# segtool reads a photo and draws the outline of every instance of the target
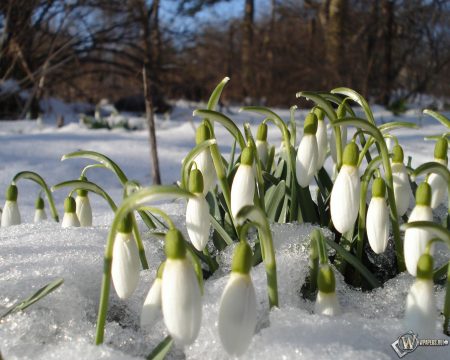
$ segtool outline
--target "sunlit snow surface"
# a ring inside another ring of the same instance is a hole
[[[102,257],[112,213],[102,199],[91,194],[94,216],[94,228],[61,229],[59,224],[49,221],[39,225],[27,224],[0,229],[0,313],[46,284],[61,276],[65,282],[58,290],[21,313],[14,314],[0,322],[0,350],[5,360],[14,359],[144,359],[167,334],[161,318],[149,332],[140,329],[139,318],[142,304],[154,278],[157,266],[164,258],[161,241],[147,233],[140,222],[150,270],[142,271],[138,289],[128,301],[119,301],[112,286],[104,346],[93,346],[102,271]],[[313,302],[301,299],[300,290],[308,271],[307,244],[311,225],[273,225],[276,250],[280,300],[280,308],[269,312],[264,267],[260,264],[251,273],[257,293],[258,309],[257,333],[243,359],[394,359],[398,357],[389,345],[407,330],[402,324],[406,295],[413,279],[409,274],[403,274],[387,282],[384,287],[367,294],[349,288],[336,271],[338,296],[344,315],[332,318],[312,314]],[[77,178],[81,169],[89,161],[71,160],[59,163],[62,154],[82,148],[103,152],[118,162],[129,176],[144,183],[150,183],[146,132],[104,131],[89,131],[74,123],[57,130],[47,124],[40,130],[31,122],[0,124],[0,194],[17,171],[36,170],[52,185],[60,181]],[[233,248],[229,247],[217,258],[222,268],[205,282],[202,327],[197,341],[183,351],[188,359],[227,359],[218,339],[217,318],[219,299],[227,281]],[[181,160],[194,144],[194,129],[188,121],[192,109],[184,103],[176,108],[172,120],[158,122],[158,140],[164,183],[172,183],[178,179]],[[423,136],[442,133],[444,128],[432,120],[422,120],[428,125],[420,130],[396,130],[407,155],[413,155],[413,164],[432,160],[434,143],[423,141]],[[19,183],[19,203],[23,218],[30,223],[33,216],[33,204],[38,191],[34,184],[22,179]],[[118,203],[122,192],[117,179],[105,170],[97,169],[87,176],[111,193]],[[407,355],[404,359],[448,359],[450,347],[419,347],[414,353]],[[183,201],[163,205],[185,234],[183,217],[185,206]],[[226,155],[230,150],[230,139],[226,131],[219,128],[216,133]],[[249,119],[255,125],[260,117],[228,114],[240,123]],[[443,308],[444,294],[442,288],[436,287],[438,310]],[[62,216],[62,201],[68,191],[61,190],[56,193],[59,211]],[[174,348],[168,357],[181,360],[184,356],[182,349]],[[281,138],[275,129],[269,131],[269,139],[274,145]],[[436,325],[436,337],[441,338],[442,315]],[[415,114],[394,120],[418,121]],[[445,259],[447,255],[442,250],[438,255]],[[281,116],[288,116],[285,109]]]

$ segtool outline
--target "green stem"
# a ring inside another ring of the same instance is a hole
[[[149,269],[149,267],[146,256],[145,251],[145,249],[143,245],[142,239],[140,235],[138,225],[135,217],[133,213],[132,220],[132,224],[134,237],[138,248],[139,254],[140,259],[143,270],[145,270]]]

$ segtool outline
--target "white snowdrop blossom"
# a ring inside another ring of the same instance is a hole
[[[132,235],[132,219],[130,215],[128,215],[119,227],[118,231],[116,234],[113,247],[113,257],[112,261],[111,274],[115,290],[120,299],[127,299],[133,294],[138,284],[141,265],[137,245]]]
[[[417,268],[417,278],[411,287],[407,296],[404,320],[405,328],[410,329],[419,334],[421,338],[433,338],[436,334],[437,308],[434,292],[434,286],[432,277],[433,263],[432,257],[429,254],[421,255]]]
[[[36,201],[35,206],[34,223],[38,223],[43,221],[47,219],[47,216],[44,209],[44,202],[41,196],[39,196]]]
[[[343,158],[343,164],[338,174],[331,192],[330,205],[331,216],[334,226],[340,233],[344,233],[348,231],[353,227],[358,215],[360,196],[360,180],[357,166],[358,156],[358,149],[356,144],[352,142],[345,147]]]
[[[210,229],[209,210],[209,206],[203,194],[203,177],[200,170],[194,168],[190,174],[189,191],[195,195],[195,197],[188,200],[186,210],[186,226],[189,238],[196,249],[200,251],[203,251],[209,239]]]
[[[409,208],[410,199],[412,196],[412,192],[407,171],[403,163],[403,159],[404,157],[402,148],[398,145],[393,146],[393,156],[391,165],[393,182],[394,195],[397,211],[398,216],[403,216]]]
[[[296,158],[296,177],[298,184],[302,187],[308,187],[317,170],[319,153],[316,135],[318,121],[316,116],[313,112],[307,115],[304,124],[304,134],[299,145]]]
[[[219,337],[226,352],[230,355],[239,356],[245,353],[250,344],[254,334],[257,320],[256,305],[256,293],[249,273],[251,268],[252,260],[252,254],[250,246],[245,242],[241,242],[236,248],[233,258],[231,275],[222,294],[219,307],[218,324]]]
[[[385,198],[386,187],[383,179],[379,178],[374,180],[372,191],[372,198],[368,207],[366,224],[368,241],[372,249],[376,254],[380,254],[384,252],[388,243],[389,231],[389,213]]]
[[[318,150],[317,171],[321,169],[323,167],[326,157],[328,149],[328,143],[327,130],[326,125],[324,120],[319,117],[316,135]]]
[[[8,187],[6,194],[6,199],[5,203],[1,217],[1,226],[6,227],[15,225],[19,225],[21,222],[21,218],[17,202],[18,192],[17,186],[13,184]]]
[[[252,165],[254,160],[252,148],[247,147],[242,151],[241,158],[241,163],[236,171],[231,188],[231,209],[232,215],[235,219],[240,210],[247,205],[253,205],[253,202],[255,190],[255,177]]]
[[[267,141],[267,126],[265,123],[261,123],[258,128],[255,144],[259,159],[263,167],[266,168],[269,152],[269,145]]]
[[[86,190],[78,190],[77,192],[76,203],[76,213],[80,222],[81,227],[88,227],[92,226],[92,209],[91,207],[89,198]]]
[[[448,185],[444,178],[440,175],[435,173],[429,175],[427,182],[430,184],[432,191],[431,205],[432,209],[436,209],[441,203],[445,202],[447,195]],[[435,146],[434,157],[434,161],[446,167],[447,167],[448,163],[447,150],[448,152],[448,142],[446,138],[440,138]]]
[[[201,172],[203,176],[203,192],[205,195],[214,187],[216,180],[216,173],[210,150],[209,148],[202,150],[195,158],[194,161]],[[196,141],[197,145],[211,138],[210,132],[206,124],[202,123],[198,128],[196,134]]]
[[[318,291],[314,309],[315,313],[320,315],[335,316],[341,314],[341,310],[340,306],[335,290],[335,279],[333,271],[329,265],[322,265],[319,270],[318,279]]]
[[[197,337],[200,329],[202,313],[201,312],[202,302],[200,289],[196,275],[192,264],[186,256],[186,249],[183,238],[180,232],[176,229],[172,229],[167,232],[165,247],[167,258],[164,268],[162,278],[161,292],[162,302],[162,310],[165,324],[170,334],[177,344],[181,346],[191,345]]]
[[[144,302],[143,307],[141,313],[141,327],[145,328],[148,330],[153,326],[159,317],[162,313],[162,294],[161,290],[162,286],[162,276],[165,263],[164,261],[159,267],[157,272],[157,276],[152,285],[150,289]]]
[[[410,228],[405,231],[404,242],[404,255],[406,267],[408,271],[411,275],[416,276],[417,264],[420,257],[425,252],[428,241],[432,239],[432,234],[426,230],[418,228]],[[431,198],[431,190],[430,185],[424,182],[419,185],[416,194],[416,205],[412,211],[408,220],[408,222],[421,221],[432,221],[433,217],[432,210],[430,206]],[[431,246],[430,253],[432,255],[434,250],[434,246]]]
[[[62,228],[75,227],[80,227],[80,223],[78,218],[76,214],[76,203],[73,197],[69,196],[65,199],[64,206],[64,214],[63,219],[61,224]]]

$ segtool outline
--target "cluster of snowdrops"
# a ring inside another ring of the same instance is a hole
[[[155,279],[142,307],[141,326],[150,328],[162,313],[169,335],[158,348],[159,353],[167,351],[173,341],[180,346],[192,344],[198,335],[201,323],[203,281],[218,269],[216,255],[226,247],[235,244],[230,277],[220,300],[218,331],[223,348],[230,355],[243,355],[251,342],[257,322],[256,296],[251,277],[251,268],[263,261],[267,277],[267,291],[270,307],[278,306],[276,259],[270,227],[270,223],[307,222],[318,225],[310,237],[310,272],[301,291],[304,297],[315,300],[315,313],[334,316],[341,312],[335,289],[334,271],[340,271],[350,285],[367,289],[383,286],[379,274],[375,273],[366,252],[383,253],[391,240],[395,253],[391,264],[397,274],[406,270],[416,279],[406,300],[405,316],[406,328],[417,331],[422,337],[433,336],[436,330],[437,312],[432,281],[445,279],[448,263],[436,268],[433,259],[435,243],[439,241],[450,245],[449,216],[440,224],[433,221],[433,210],[446,200],[450,176],[447,167],[448,133],[437,135],[433,162],[425,163],[414,169],[405,160],[401,145],[390,131],[395,128],[416,126],[405,122],[393,122],[377,126],[371,110],[364,98],[351,89],[339,88],[329,93],[298,92],[297,97],[305,97],[315,104],[304,120],[302,137],[298,143],[295,116],[296,107],[292,107],[290,119],[283,120],[272,110],[262,107],[246,107],[241,110],[262,114],[263,119],[254,138],[249,123],[244,124],[243,133],[232,120],[214,109],[229,78],[225,78],[212,93],[206,109],[196,110],[193,115],[203,119],[196,131],[196,146],[183,159],[180,180],[177,185],[143,187],[127,178],[118,165],[104,155],[91,151],[79,151],[65,155],[62,159],[83,158],[95,161],[82,169],[80,178],[55,185],[50,190],[42,177],[30,171],[18,173],[7,190],[0,226],[20,225],[17,182],[21,179],[29,179],[40,184],[47,197],[53,219],[59,221],[51,192],[63,188],[72,189],[65,201],[62,227],[92,226],[92,213],[88,193],[98,194],[106,200],[115,214],[105,247],[104,268],[97,324],[96,344],[103,342],[111,280],[119,298],[125,300],[132,295],[138,284],[140,270],[149,268],[135,215],[139,215],[155,236],[164,237],[166,260],[159,265]],[[123,202],[117,206],[105,190],[87,179],[87,172],[102,166],[116,174],[124,189]],[[157,200],[185,198],[187,240],[163,210],[151,204]],[[230,159],[222,157],[214,130],[217,125],[224,126],[234,137]],[[450,312],[450,287],[447,276],[443,329],[447,334]],[[277,149],[267,142],[267,131],[281,131],[282,143]],[[35,222],[46,220],[44,201],[40,195],[36,202]],[[450,121],[440,114],[426,110],[428,114],[450,128]],[[330,177],[323,165],[329,155],[333,158],[334,170]],[[351,106],[353,102],[361,107],[366,118],[358,118]],[[335,238],[325,238],[319,227],[328,227]],[[351,139],[346,139],[349,127],[357,129]],[[415,189],[415,206],[409,209]],[[309,189],[314,181],[318,191]],[[419,178],[425,178],[419,185],[415,181]],[[327,123],[332,133],[328,137]]]

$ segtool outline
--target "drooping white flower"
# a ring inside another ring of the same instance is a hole
[[[388,242],[389,232],[389,213],[385,198],[386,187],[382,178],[376,178],[373,183],[372,190],[372,198],[368,207],[366,224],[368,241],[373,251],[377,254],[383,253],[385,250]]]
[[[186,211],[186,226],[189,237],[196,250],[203,251],[209,239],[210,229],[209,210],[209,206],[203,194],[203,177],[201,171],[197,169],[193,169],[190,174],[189,183],[189,191],[195,195],[195,197],[188,200]]]
[[[432,234],[427,230],[416,228],[410,228],[405,231],[404,242],[404,255],[406,267],[408,271],[411,275],[416,276],[416,273],[418,261],[421,255],[425,253],[428,242],[432,238]],[[408,220],[408,222],[421,221],[432,221],[433,217],[432,210],[430,206],[431,200],[431,190],[430,185],[424,182],[419,185],[416,192],[416,205],[412,211]],[[430,253],[432,255],[434,250],[434,246],[431,246]]]
[[[267,140],[267,124],[263,123],[261,123],[258,128],[255,144],[259,159],[263,167],[266,168],[268,158],[269,150],[269,146]]]
[[[221,297],[219,309],[218,324],[219,337],[224,348],[229,355],[239,356],[245,353],[251,342],[255,329],[257,320],[256,305],[256,296],[254,287],[249,273],[252,265],[252,252],[250,246],[245,242],[241,242],[236,248],[233,258],[231,275]]]
[[[427,182],[430,184],[432,191],[431,207],[434,209],[438,207],[442,203],[446,200],[447,195],[448,185],[444,178],[442,176],[435,173],[429,175]],[[444,166],[448,166],[448,159],[447,155],[448,147],[448,142],[446,138],[441,138],[436,144],[434,154],[434,161],[439,163]]]
[[[329,265],[322,265],[319,270],[318,279],[318,291],[314,309],[314,312],[321,315],[334,316],[341,314],[341,310],[339,302],[336,295],[335,288],[335,279],[333,271]]]
[[[323,111],[321,109],[317,108],[315,112],[318,118],[318,124],[316,134],[317,143],[318,147],[318,153],[317,170],[323,167],[326,157],[328,149],[328,140],[326,124],[325,124]]]
[[[6,227],[14,225],[17,225],[21,223],[21,218],[17,202],[18,192],[17,186],[13,184],[8,187],[6,194],[6,199],[1,218],[1,226]]]
[[[80,223],[78,218],[76,214],[76,203],[73,197],[69,196],[65,199],[64,204],[64,214],[61,226],[63,227],[61,228],[76,227],[80,227]]]
[[[433,261],[432,256],[428,254],[425,254],[420,257],[417,267],[417,278],[411,287],[406,300],[405,316],[404,317],[405,328],[412,330],[419,334],[420,338],[433,338],[436,333],[437,309],[434,293],[433,274]]]
[[[297,181],[301,187],[308,187],[317,170],[317,164],[319,155],[318,150],[318,146],[316,137],[317,125],[318,121],[316,115],[313,113],[309,113],[306,118],[304,124],[304,134],[300,142],[297,153],[296,162],[296,177]]]
[[[397,211],[398,216],[403,216],[408,209],[412,192],[407,171],[403,163],[403,159],[404,157],[402,147],[396,144],[393,148],[393,156],[391,165],[393,182],[394,195]]]
[[[205,195],[214,187],[216,180],[216,173],[209,147],[197,155],[194,160],[196,164],[198,169],[202,172],[204,185],[203,192]],[[211,138],[210,130],[204,122],[198,128],[196,134],[196,141],[197,145]]]
[[[141,313],[141,327],[145,328],[148,330],[152,327],[158,318],[162,313],[162,297],[161,293],[162,283],[162,276],[165,263],[164,261],[159,267],[157,272],[157,276],[150,289],[145,300]]]
[[[76,205],[76,213],[82,227],[88,227],[92,226],[92,210],[89,199],[87,190],[82,189],[77,190]],[[85,176],[81,176],[79,180],[85,181],[87,180]]]
[[[113,255],[111,271],[112,280],[117,294],[121,299],[127,299],[132,295],[138,285],[139,279],[140,267],[141,265],[137,245],[132,235],[132,220],[131,215],[128,215],[119,227],[118,231],[116,234],[113,247]]]
[[[344,233],[348,231],[353,227],[358,215],[360,196],[360,180],[357,166],[359,150],[356,144],[352,142],[345,147],[343,157],[343,164],[338,174],[331,192],[330,205],[331,218],[335,227],[340,233]]]
[[[167,258],[162,277],[162,286],[161,290],[162,298],[162,310],[166,326],[170,334],[177,344],[183,346],[189,345],[193,343],[197,337],[200,329],[201,321],[201,310],[202,304],[200,288],[198,282],[192,263],[186,256],[186,246],[182,235],[177,229],[172,229],[167,232],[165,247]]]
[[[253,205],[253,201],[255,190],[255,177],[252,165],[254,157],[252,149],[249,146],[243,149],[241,156],[241,163],[236,171],[231,188],[231,209],[232,215],[235,219],[240,210],[245,206],[249,205]]]
[[[43,221],[47,219],[47,215],[46,215],[44,207],[44,201],[41,196],[39,196],[36,201],[35,206],[35,212],[34,219],[34,223],[38,223]]]

